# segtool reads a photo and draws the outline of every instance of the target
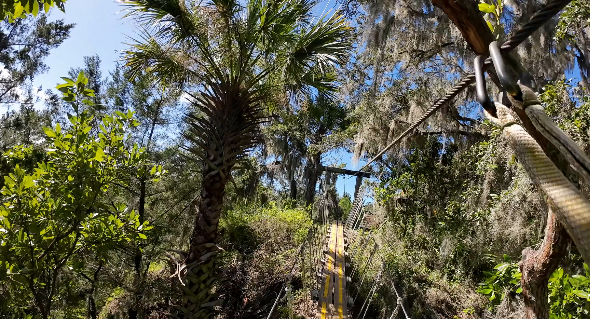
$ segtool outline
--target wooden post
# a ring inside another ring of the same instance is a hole
[[[363,176],[357,176],[356,179],[356,181],[354,193],[354,200],[358,199],[357,198],[357,195],[361,185],[362,185],[362,182]]]

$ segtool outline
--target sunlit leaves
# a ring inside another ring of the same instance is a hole
[[[125,186],[138,169],[153,169],[147,162],[143,149],[129,143],[128,129],[137,125],[132,112],[120,112],[103,117],[99,130],[92,127],[94,118],[85,111],[77,110],[76,114],[68,114],[69,123],[63,127],[59,123],[52,128],[44,128],[47,145],[45,160],[36,164],[36,168],[28,170],[16,164],[11,172],[5,176],[0,198],[0,281],[11,289],[11,296],[22,295],[23,300],[32,300],[32,290],[60,289],[61,283],[52,275],[67,267],[75,271],[84,267],[80,260],[75,258],[77,253],[91,252],[106,259],[109,251],[128,243],[139,243],[146,239],[151,227],[147,221],[141,223],[137,214],[127,206],[107,198],[107,191],[115,184]],[[89,81],[81,72],[75,81],[64,77],[65,83],[59,86],[65,100],[75,104],[83,97],[93,93],[85,87]],[[32,148],[17,146],[2,154],[9,161],[16,161],[27,156]],[[18,282],[35,282],[30,286],[20,286]],[[154,166],[156,171],[162,172],[161,167]]]
[[[590,272],[587,264],[584,264],[584,274],[576,274],[571,276],[564,272],[564,269],[560,267],[553,273],[549,279],[549,292],[550,318],[554,319],[561,318],[582,318],[590,316]]]
[[[562,266],[555,270],[549,279],[548,287],[549,291],[550,318],[570,318],[585,317],[590,314],[587,301],[590,301],[590,272],[587,264],[584,264],[585,274],[576,274],[571,276],[564,272]],[[520,282],[522,275],[519,270],[518,263],[513,263],[504,254],[504,262],[497,264],[491,272],[484,271],[485,281],[480,284],[477,291],[487,296],[490,301],[491,308],[497,306],[506,294],[506,291],[513,291],[518,294],[522,293],[522,287],[520,287]]]
[[[502,0],[492,0],[496,3],[489,4],[485,2],[478,3],[478,7],[481,12],[486,13],[486,22],[491,31],[497,36],[499,36],[496,26],[502,26],[501,18],[503,11],[504,4],[503,4]],[[503,30],[503,28],[498,28],[498,30]]]
[[[8,18],[10,22],[14,22],[18,18],[22,18],[26,17],[26,14],[31,14],[36,17],[42,9],[46,14],[54,6],[58,8],[62,11],[66,11],[64,5],[67,0],[4,0],[0,6],[0,14],[2,17],[2,19]]]
[[[555,38],[560,40],[576,36],[576,31],[584,29],[590,25],[590,3],[586,1],[573,0],[566,8],[559,18],[559,22],[556,31]]]
[[[478,6],[479,10],[486,13],[493,13],[495,9],[495,5],[484,3],[480,3]]]

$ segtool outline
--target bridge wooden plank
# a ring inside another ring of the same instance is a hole
[[[333,306],[332,304],[333,300],[333,290],[334,274],[335,252],[337,229],[336,224],[331,224],[330,231],[326,254],[324,255],[325,261],[325,265],[322,272],[323,277],[321,278],[322,282],[319,293],[318,312],[319,318],[324,319],[331,318]]]
[[[347,297],[346,299],[345,281],[346,283],[345,272],[344,242],[344,234],[343,225],[339,222],[337,229],[338,232],[337,237],[337,242],[336,261],[337,267],[335,273],[336,279],[335,292],[334,294],[335,298],[334,303],[336,312],[333,318],[341,319],[345,318]]]
[[[325,263],[322,273],[323,277],[321,280],[321,289],[319,293],[318,312],[318,318],[323,319],[346,319],[348,316],[347,302],[348,302],[346,287],[346,267],[344,229],[344,225],[341,221],[330,224],[330,233],[327,239],[327,248],[324,257]]]

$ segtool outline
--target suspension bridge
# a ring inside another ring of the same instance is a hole
[[[296,252],[296,258],[301,256],[300,268],[303,279],[311,288],[311,298],[317,306],[306,314],[305,318],[353,318],[364,319],[369,311],[375,295],[385,287],[391,294],[392,300],[388,306],[394,305],[392,311],[387,307],[380,309],[380,318],[410,318],[410,314],[406,311],[403,295],[395,286],[394,277],[385,266],[382,250],[373,235],[361,236],[358,230],[364,228],[364,188],[361,187],[363,178],[369,178],[372,174],[362,171],[380,158],[392,147],[437,111],[474,82],[478,82],[478,95],[486,95],[482,74],[488,68],[493,65],[491,56],[484,60],[482,56],[476,59],[475,74],[469,74],[458,83],[443,97],[426,110],[424,114],[371,159],[358,171],[354,171],[338,168],[321,166],[319,170],[326,173],[326,181],[330,180],[329,174],[343,174],[357,177],[352,208],[345,222],[333,217],[333,207],[329,207],[325,198],[319,200],[315,219],[316,223],[309,231],[307,239]],[[553,0],[538,11],[523,27],[516,31],[502,46],[497,48],[498,54],[506,54],[514,49],[547,21],[565,7],[572,0]],[[293,301],[290,291],[285,282],[266,319],[271,319],[280,300]],[[478,99],[487,111],[488,101],[478,96]],[[357,256],[353,263],[349,256]],[[296,268],[294,262],[290,273]],[[293,318],[292,309],[288,317]],[[324,186],[323,195],[327,194]]]
[[[362,186],[363,178],[371,177],[369,173],[326,167],[321,167],[326,174],[325,181],[330,181],[330,174],[345,174],[357,177],[353,203],[347,219],[343,221],[333,215],[334,207],[330,207],[327,197],[328,192],[326,182],[322,188],[324,196],[318,201],[314,211],[316,224],[309,230],[307,238],[295,253],[297,257],[301,257],[299,266],[304,283],[310,288],[310,298],[316,306],[305,314],[307,318],[329,319],[334,318],[342,319],[347,318],[365,318],[373,301],[373,296],[379,288],[384,286],[385,282],[384,278],[388,276],[383,266],[378,266],[379,261],[385,260],[377,252],[379,247],[372,236],[359,236],[359,229],[364,228],[364,202],[365,190]],[[389,313],[387,318],[396,318],[401,308],[405,314],[405,318],[409,318],[403,306],[403,299],[392,284],[395,294],[393,302],[397,305],[392,311],[384,310]],[[277,297],[267,318],[271,318],[280,300],[287,300],[288,303],[292,302],[291,289],[285,284]],[[359,258],[352,261],[348,253],[349,246]],[[361,250],[372,244],[372,250],[366,250],[370,254],[361,254]],[[291,274],[296,266],[294,262],[291,268]],[[359,281],[353,283],[353,278]]]

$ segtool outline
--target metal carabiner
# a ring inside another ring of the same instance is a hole
[[[474,60],[474,66],[476,81],[476,86],[477,100],[490,115],[497,117],[496,108],[494,104],[488,95],[485,79],[484,66],[484,61],[482,56],[477,56]]]
[[[492,41],[489,46],[489,51],[499,80],[504,90],[517,99],[521,99],[522,93],[519,86],[517,82],[512,75],[506,65],[500,49],[500,47],[497,41]]]

